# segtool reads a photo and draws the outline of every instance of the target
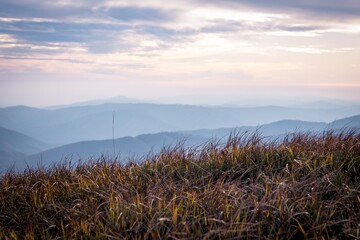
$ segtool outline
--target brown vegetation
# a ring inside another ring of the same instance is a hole
[[[164,150],[158,154],[147,158],[141,163],[131,163],[124,165],[108,159],[104,159],[71,167],[65,164],[48,169],[28,170],[22,174],[8,173],[0,178],[0,239],[11,239],[24,238],[35,239],[74,238],[103,239],[119,238],[136,239],[303,239],[360,238],[360,134],[344,131],[340,133],[327,132],[322,135],[302,134],[289,135],[280,143],[267,144],[257,135],[239,135],[230,137],[228,143],[224,146],[210,143],[200,149],[185,149],[180,146]]]

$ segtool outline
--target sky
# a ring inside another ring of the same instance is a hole
[[[255,102],[264,103],[307,101],[318,99],[338,99],[360,103],[360,0],[211,0],[174,0],[170,1],[156,0],[0,0],[0,106],[20,105],[47,106],[118,96],[171,103],[202,104],[238,104]]]

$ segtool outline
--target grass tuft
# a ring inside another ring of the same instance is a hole
[[[29,169],[20,174],[10,172],[0,177],[0,239],[54,239],[58,238],[119,239],[259,239],[360,239],[360,134],[349,131],[334,132],[330,131],[319,135],[308,133],[287,135],[283,141],[267,142],[258,135],[233,134],[225,146],[211,142],[201,148],[186,149],[179,145],[173,148],[168,148],[153,156],[147,158],[141,163],[131,162],[125,165],[113,160],[103,158],[73,167],[63,164],[47,169]]]

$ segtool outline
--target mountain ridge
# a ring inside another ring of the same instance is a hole
[[[122,104],[108,103],[103,105],[72,107],[55,110],[32,108],[22,106],[0,109],[0,126],[20,132],[44,142],[61,145],[88,140],[104,140],[110,138],[114,132],[115,138],[127,136],[136,136],[142,134],[148,134],[167,131],[168,132],[195,130],[202,128],[210,129],[219,128],[228,128],[236,126],[255,126],[273,122],[284,119],[294,119],[306,121],[323,121],[328,122],[360,113],[360,106],[341,109],[337,111],[327,109],[323,110],[279,107],[274,106],[260,107],[224,107],[165,104],[137,103],[126,103]],[[111,121],[115,116],[114,122]]]
[[[190,147],[199,146],[211,140],[215,140],[219,143],[225,143],[231,133],[241,133],[246,132],[250,134],[258,133],[270,139],[280,139],[288,133],[313,131],[311,132],[320,132],[330,130],[332,123],[312,122],[293,120],[282,120],[273,123],[255,127],[225,128],[215,129],[206,129],[191,131],[169,132],[162,132],[154,134],[142,134],[135,137],[125,137],[114,139],[85,141],[74,143],[48,150],[44,152],[30,156],[26,159],[31,162],[42,159],[48,165],[63,160],[67,157],[76,157],[80,159],[97,158],[104,154],[114,158],[119,156],[123,159],[127,159],[132,156],[141,156],[148,153],[152,150],[156,152],[161,150],[161,148],[171,145],[177,145],[180,141],[184,143],[186,147]],[[344,124],[354,119],[360,119],[360,114],[350,118],[340,119],[336,121]],[[360,123],[358,120],[356,127],[360,130]]]
[[[18,152],[26,154],[30,154],[38,152],[50,147],[51,146],[31,137],[21,133],[0,126],[0,151],[13,152]]]
[[[23,134],[0,126],[0,170],[8,169],[16,165],[22,168],[26,168],[26,164],[24,161],[25,157],[30,154],[34,154],[49,149],[52,145],[47,144]]]

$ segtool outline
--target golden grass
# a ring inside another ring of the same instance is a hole
[[[9,172],[0,178],[0,239],[55,239],[60,238],[75,239],[254,239],[360,239],[360,137],[359,133],[343,131],[339,133],[327,132],[321,135],[303,134],[288,135],[281,143],[266,143],[257,135],[232,135],[225,146],[210,143],[200,149],[185,149],[180,146],[164,150],[158,154],[147,158],[141,163],[129,163],[125,165],[110,159],[101,159],[72,167],[64,164],[47,169],[29,169],[20,174]]]

